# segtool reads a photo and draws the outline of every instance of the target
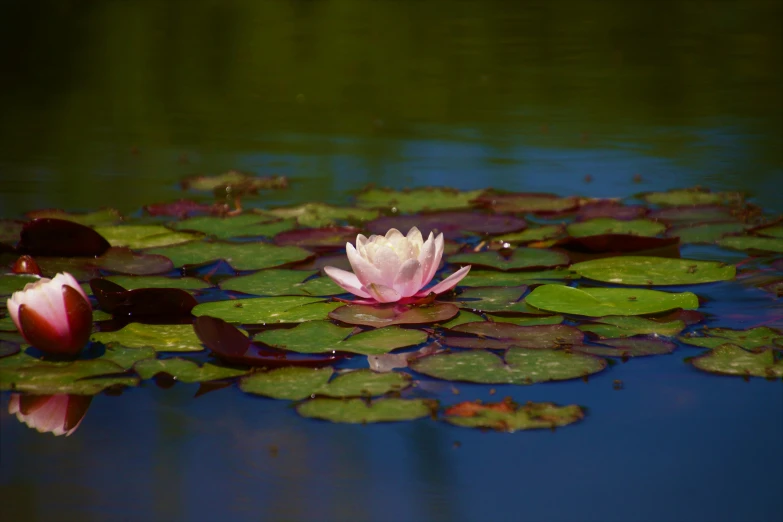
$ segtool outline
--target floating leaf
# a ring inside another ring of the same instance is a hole
[[[112,247],[124,247],[135,249],[159,247],[194,241],[204,236],[200,233],[186,232],[175,232],[161,225],[115,225],[113,226],[99,226],[94,229],[108,240]]]
[[[105,253],[111,246],[108,241],[92,228],[66,220],[45,218],[34,220],[25,224],[21,232],[17,249],[19,253],[34,256],[96,257]]]
[[[134,377],[116,377],[112,374],[120,374],[126,371],[123,367],[108,360],[97,359],[68,362],[44,362],[28,356],[22,353],[0,359],[0,390],[10,390],[41,394],[51,394],[68,393],[82,395],[91,395],[100,392],[106,388],[117,385],[135,386],[139,381]]]
[[[631,220],[643,217],[647,214],[648,210],[643,206],[637,205],[628,206],[614,200],[599,200],[582,204],[577,213],[577,221],[584,221],[599,218],[610,218],[618,220]]]
[[[577,237],[569,237],[560,239],[550,246],[566,251],[574,262],[586,257],[589,259],[591,254],[604,254],[633,252],[658,251],[662,250],[668,253],[665,249],[670,249],[675,258],[679,256],[679,251],[677,246],[679,242],[678,238],[662,238],[623,234],[604,234],[600,235]],[[583,257],[578,254],[585,254]]]
[[[17,343],[12,342],[4,340],[0,340],[0,358],[7,357],[19,353],[22,347]]]
[[[395,215],[381,217],[367,224],[365,228],[374,234],[385,235],[388,230],[395,228],[401,231],[405,234],[414,226],[418,228],[426,239],[431,231],[435,234],[443,233],[445,239],[457,239],[467,232],[485,235],[494,235],[518,231],[524,229],[528,224],[522,219],[511,215],[487,214],[476,212],[453,212],[421,213],[413,215]]]
[[[601,346],[585,345],[579,346],[575,346],[574,349],[584,353],[605,357],[613,357],[624,358],[657,355],[672,353],[676,347],[674,343],[660,339],[644,337],[628,337],[630,338],[612,339],[605,339],[600,341]]]
[[[495,241],[515,244],[522,243],[527,243],[535,241],[540,241],[559,237],[564,234],[565,228],[560,225],[543,225],[529,228],[525,230],[501,235],[493,238]]]
[[[738,250],[757,250],[770,252],[783,253],[783,239],[779,238],[768,238],[749,236],[731,236],[722,238],[718,241],[718,245],[722,247]]]
[[[93,212],[83,213],[72,213],[59,209],[47,209],[28,212],[26,215],[29,219],[39,219],[48,218],[71,221],[85,226],[89,226],[93,227],[103,225],[110,225],[118,222],[122,220],[122,216],[116,209],[110,208],[104,208]]]
[[[279,348],[300,353],[325,353],[334,351],[355,353],[367,355],[374,355],[386,353],[395,349],[422,343],[427,340],[427,333],[419,330],[409,330],[394,326],[390,326],[356,334],[348,337],[354,329],[340,327],[328,321],[309,321],[290,329],[266,330],[255,336],[254,340]]]
[[[143,380],[149,379],[160,373],[170,374],[176,380],[187,383],[203,382],[236,377],[246,374],[248,370],[240,370],[207,363],[199,366],[196,362],[179,358],[172,358],[168,359],[147,359],[139,361],[134,365],[134,369]]]
[[[552,403],[534,403],[530,402],[522,406],[517,405],[509,399],[499,403],[465,402],[457,404],[446,409],[444,420],[457,426],[473,428],[486,428],[511,433],[518,431],[534,429],[552,429],[574,423],[584,418],[584,412],[582,408],[576,405],[558,406]]]
[[[640,195],[644,200],[651,204],[666,206],[711,205],[741,202],[743,198],[741,194],[737,192],[712,192],[708,190],[696,187],[697,188],[680,189],[676,189],[664,192],[651,192]]]
[[[0,276],[0,296],[8,296],[17,291],[23,290],[26,285],[40,279],[38,277],[29,275],[5,274]]]
[[[491,384],[531,384],[539,382],[574,379],[601,371],[606,367],[606,361],[593,356],[559,350],[532,350],[520,348],[512,348],[506,352],[505,361],[491,352],[485,351],[474,351],[438,354],[419,359],[411,363],[410,367],[417,372],[439,379]]]
[[[483,321],[484,319],[482,316],[468,311],[460,310],[458,315],[448,321],[438,325],[442,328],[452,328],[461,324],[472,322]]]
[[[747,351],[740,347],[732,344],[723,344],[703,355],[690,359],[691,364],[698,369],[713,373],[731,375],[762,377],[772,379],[783,377],[783,362],[776,357],[774,349],[767,349],[757,353]]]
[[[665,231],[666,227],[658,222],[644,219],[638,219],[627,221],[608,218],[596,218],[590,220],[567,225],[566,229],[569,234],[574,237],[592,236],[606,234],[623,234],[643,236],[655,236]]]
[[[747,350],[755,350],[765,346],[772,346],[778,341],[783,341],[783,333],[778,330],[768,327],[762,326],[744,330],[736,330],[725,328],[715,328],[705,329],[706,336],[702,337],[685,336],[678,338],[682,342],[691,345],[714,349],[723,344],[730,343],[741,347]]]
[[[320,419],[332,422],[361,424],[381,422],[407,421],[430,416],[433,410],[433,403],[427,400],[419,399],[405,399],[387,398],[379,399],[369,402],[363,399],[343,399],[315,398],[297,405],[296,410],[303,417]]]
[[[4,243],[8,245],[15,245],[20,238],[21,231],[23,230],[25,222],[16,220],[6,219],[0,219],[0,243]]]
[[[36,261],[39,265],[45,277],[51,277],[60,272],[70,272],[77,280],[85,281],[102,275],[101,271],[107,271],[131,275],[151,275],[165,273],[171,271],[174,267],[171,261],[166,257],[158,255],[142,254],[137,254],[126,248],[113,247],[106,251],[104,255],[96,258],[82,257],[36,257]]]
[[[324,277],[308,279],[319,272],[281,269],[266,269],[250,275],[230,278],[221,282],[220,286],[222,290],[236,291],[248,294],[277,296],[286,295],[300,295],[321,296],[345,294],[345,290],[333,283],[331,279]]]
[[[779,223],[774,225],[757,228],[753,231],[757,234],[770,237],[783,239],[783,226]]]
[[[445,344],[453,347],[479,349],[506,349],[512,347],[534,349],[553,349],[582,343],[585,335],[574,327],[563,325],[520,326],[512,323],[483,321],[459,325],[446,332]]]
[[[291,207],[270,209],[264,212],[282,218],[295,218],[298,224],[302,226],[316,228],[332,226],[344,221],[357,222],[364,222],[374,219],[378,216],[379,212],[375,210],[360,209],[349,207],[338,207],[316,202]]]
[[[276,297],[242,299],[202,303],[195,307],[191,312],[196,316],[207,315],[222,319],[228,322],[250,324],[283,323],[294,323],[314,320],[325,319],[328,313],[342,305],[338,302],[326,302],[321,298],[298,296]]]
[[[399,373],[376,373],[370,370],[364,369],[342,373],[329,382],[333,374],[332,368],[323,368],[319,369],[290,367],[264,372],[257,372],[240,380],[240,389],[246,392],[284,400],[300,400],[314,396],[345,397],[366,397],[382,395],[391,391],[398,391],[410,386],[411,380],[410,375]]]
[[[554,213],[563,212],[576,209],[579,205],[579,198],[569,197],[561,197],[553,194],[533,193],[501,193],[487,192],[476,200],[477,203],[490,208],[495,212],[530,213]]]
[[[502,272],[487,270],[471,270],[468,274],[459,284],[459,286],[474,287],[497,286],[521,286],[527,284],[533,284],[545,281],[555,281],[559,280],[568,281],[580,278],[579,274],[567,269],[553,269],[555,270],[508,272]]]
[[[168,352],[189,352],[202,351],[203,347],[190,324],[160,325],[155,325],[135,323],[130,323],[119,330],[111,332],[98,332],[93,334],[91,339],[96,342],[100,342],[105,344],[114,343],[133,348],[152,347],[157,351]]]
[[[679,237],[681,243],[713,243],[727,235],[743,232],[745,229],[745,224],[734,221],[732,222],[720,222],[710,223],[693,226],[687,226],[675,228],[668,231],[667,235],[673,237]]]
[[[715,222],[735,220],[730,208],[723,206],[706,206],[684,206],[665,208],[653,211],[648,217],[652,219],[672,224],[686,224]]]
[[[437,302],[426,306],[417,306],[396,304],[370,305],[351,304],[342,306],[330,312],[329,317],[338,321],[349,324],[379,328],[389,326],[403,324],[427,324],[447,321],[457,315],[459,309],[454,304]]]
[[[359,207],[368,208],[375,208],[387,210],[396,209],[397,212],[406,213],[414,213],[424,211],[447,210],[467,208],[471,206],[471,201],[481,194],[481,190],[461,192],[453,189],[445,188],[434,188],[428,187],[405,191],[397,191],[386,189],[367,189],[357,195],[357,203]]]
[[[221,239],[236,237],[263,236],[272,237],[281,232],[292,229],[297,223],[292,219],[284,220],[272,218],[255,213],[247,213],[242,215],[221,217],[215,216],[202,216],[171,223],[169,226],[178,230],[196,231],[214,237]]]
[[[526,302],[531,306],[552,312],[595,317],[610,315],[638,315],[658,313],[676,308],[693,309],[698,307],[698,298],[692,293],[670,293],[652,290],[615,288],[587,288],[581,289],[559,285],[543,285],[533,290],[526,298]]]
[[[650,334],[666,336],[674,336],[681,332],[686,326],[684,322],[680,320],[668,322],[662,322],[635,316],[611,316],[595,319],[596,323],[589,323],[578,326],[580,330],[593,333],[603,338],[628,337],[643,334]]]
[[[185,290],[198,290],[211,287],[210,284],[200,279],[192,277],[176,277],[154,276],[137,276],[115,275],[103,278],[128,290],[133,290],[143,288],[173,288]]]
[[[195,214],[223,214],[228,210],[225,204],[218,203],[210,204],[200,203],[190,200],[184,199],[180,199],[175,201],[145,205],[143,208],[145,212],[152,216],[166,216],[177,217],[182,219]]]
[[[277,189],[283,189],[288,187],[288,181],[286,177],[282,176],[256,176],[234,170],[231,170],[218,175],[202,175],[189,177],[181,181],[182,189],[209,192],[254,193],[260,190]]]
[[[147,318],[167,318],[171,320],[182,317],[190,317],[191,310],[198,304],[193,296],[184,290],[171,288],[145,288],[133,290],[126,290],[110,281],[98,278],[90,281],[92,291],[98,302],[101,309],[115,316],[124,316],[136,319]]]
[[[463,292],[459,294],[458,299],[455,303],[462,308],[487,312],[513,312],[535,314],[541,314],[541,311],[530,307],[521,299],[527,289],[525,285],[517,287],[482,287],[466,288]]]
[[[537,316],[503,316],[492,314],[486,314],[488,320],[499,323],[506,323],[515,324],[521,326],[531,326],[562,324],[565,318],[561,315]]]
[[[344,248],[347,242],[354,242],[360,229],[353,227],[331,227],[312,229],[300,229],[287,231],[277,235],[274,239],[276,244],[286,246],[294,246],[316,248]]]
[[[706,283],[733,279],[736,274],[736,268],[732,265],[708,261],[637,256],[622,256],[594,260],[573,264],[571,269],[587,278],[595,280],[617,284],[632,285],[672,285]]]
[[[304,260],[312,255],[309,251],[293,246],[278,246],[257,242],[236,243],[218,242],[191,242],[183,244],[149,250],[148,253],[163,255],[169,257],[176,267],[193,264],[200,264],[223,259],[235,269],[240,270],[255,270],[274,267]]]
[[[466,264],[489,267],[503,271],[536,268],[545,268],[568,264],[569,258],[565,253],[542,249],[520,247],[515,249],[507,256],[495,251],[488,251],[476,253],[467,253],[450,256],[447,261],[453,264]]]

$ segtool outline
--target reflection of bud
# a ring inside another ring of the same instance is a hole
[[[50,279],[43,278],[36,282],[27,284],[22,291],[15,292],[7,302],[8,311],[18,329],[29,343],[43,352],[55,354],[75,355],[81,351],[89,339],[92,327],[92,307],[79,283],[69,273],[61,273]]]
[[[65,434],[67,436],[74,432],[81,423],[92,400],[92,396],[72,395],[63,394],[57,395],[29,395],[11,394],[9,408],[9,414],[15,414],[18,420],[42,433],[50,432],[57,436]]]

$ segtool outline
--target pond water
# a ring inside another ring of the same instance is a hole
[[[22,218],[26,212],[47,207],[86,212],[106,205],[137,218],[143,205],[185,197],[211,201],[212,194],[184,193],[178,184],[183,177],[237,169],[263,176],[286,175],[291,187],[243,199],[244,206],[265,208],[315,201],[345,206],[367,184],[393,188],[444,186],[465,190],[489,188],[597,197],[627,197],[637,193],[701,185],[716,191],[742,191],[769,215],[783,213],[783,33],[780,0],[665,2],[568,0],[527,2],[482,0],[407,2],[348,0],[315,1],[79,2],[50,0],[43,3],[7,2],[0,25],[0,51],[6,72],[0,86],[0,218]],[[619,521],[772,521],[783,517],[783,396],[780,383],[700,373],[682,360],[703,352],[681,344],[672,355],[636,358],[583,380],[520,386],[465,384],[427,379],[424,394],[450,404],[473,399],[553,402],[587,407],[585,420],[562,429],[502,433],[461,428],[428,419],[361,426],[302,419],[288,402],[250,396],[233,386],[194,398],[198,385],[180,383],[165,390],[148,381],[117,396],[96,395],[79,429],[67,438],[35,433],[6,412],[10,393],[0,394],[0,510],[11,520],[110,520],[471,521],[488,520]],[[780,298],[732,281],[687,288],[699,294],[709,327],[783,327]],[[747,256],[711,246],[684,245],[682,257],[741,263]]]

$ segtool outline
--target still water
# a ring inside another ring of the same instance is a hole
[[[487,187],[613,197],[690,185],[747,191],[766,210],[783,213],[783,38],[781,1],[519,0],[408,1],[324,0],[29,2],[5,0],[0,21],[0,51],[4,72],[0,87],[0,217],[17,217],[36,208],[92,209],[107,205],[132,214],[145,204],[183,197],[177,183],[183,176],[236,169],[291,178],[290,190],[265,194],[247,205],[276,205],[307,201],[348,202],[352,192],[369,183],[395,188],[442,184],[462,189]],[[698,374],[681,359],[700,352],[683,347],[673,355],[640,359],[584,381],[497,388],[497,397],[582,404],[590,409],[584,422],[555,432],[483,433],[426,421],[361,427],[304,421],[282,402],[250,397],[231,387],[193,399],[195,387],[180,384],[165,391],[150,384],[117,397],[96,396],[79,430],[67,439],[37,434],[7,415],[0,416],[0,512],[5,520],[129,520],[650,521],[769,521],[783,514],[783,396],[779,383]],[[718,296],[708,307],[722,326],[743,328],[780,315],[777,303],[750,292]],[[484,386],[462,385],[459,400],[490,399]],[[614,391],[612,380],[622,379],[626,387]]]

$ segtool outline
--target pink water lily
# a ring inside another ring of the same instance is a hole
[[[86,294],[74,277],[67,273],[59,273],[52,279],[42,278],[26,285],[22,291],[15,292],[7,302],[8,311],[18,330],[31,345],[44,352],[56,354],[74,355],[81,351],[88,341],[92,331],[92,308]]]
[[[438,269],[444,249],[443,233],[434,238],[432,231],[425,242],[418,228],[412,227],[406,236],[396,229],[389,230],[385,236],[373,235],[368,238],[361,234],[357,236],[355,248],[351,243],[346,243],[347,257],[354,271],[353,273],[331,266],[324,267],[326,274],[337,284],[347,291],[359,297],[379,303],[388,303],[415,298],[424,297],[432,293],[440,294],[453,288],[466,276],[470,269],[470,265],[463,267],[449,277],[430,288],[423,289],[433,278]]]
[[[15,415],[19,421],[42,433],[50,432],[57,436],[63,435],[68,436],[76,430],[82,421],[92,400],[92,396],[69,395],[65,394],[37,396],[32,395],[11,394],[8,410],[10,414]]]

